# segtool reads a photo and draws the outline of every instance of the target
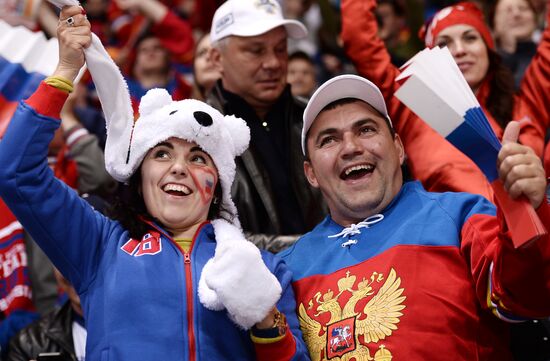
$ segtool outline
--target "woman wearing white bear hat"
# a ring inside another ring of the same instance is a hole
[[[229,194],[235,171],[234,157],[246,149],[249,139],[249,130],[241,119],[224,116],[204,103],[194,100],[174,102],[166,91],[157,89],[147,93],[140,103],[140,117],[134,124],[127,94],[116,86],[118,77],[101,75],[110,60],[94,58],[92,51],[99,51],[91,41],[89,23],[79,7],[73,6],[62,9],[58,28],[60,59],[54,75],[46,79],[27,101],[21,103],[0,145],[0,195],[58,268],[74,285],[81,299],[88,333],[86,358],[92,360],[295,360],[308,359],[296,318],[294,298],[290,284],[291,276],[285,265],[272,255],[263,254],[244,238],[238,224],[235,208]],[[136,189],[132,202],[125,204],[127,216],[114,221],[96,212],[72,191],[55,179],[47,164],[47,146],[59,124],[59,112],[84,61],[85,55],[100,94],[107,120],[106,166],[112,176]]]

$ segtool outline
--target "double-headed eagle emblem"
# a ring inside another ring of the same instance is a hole
[[[308,311],[316,306],[313,318],[308,315],[302,302],[299,306],[299,318],[301,330],[313,361],[325,359],[346,361],[353,358],[357,361],[376,360],[374,361],[391,360],[391,353],[384,345],[380,345],[373,358],[370,353],[369,344],[376,343],[389,337],[396,329],[405,306],[403,302],[406,298],[403,294],[404,289],[400,287],[401,281],[392,267],[385,281],[382,273],[373,272],[369,280],[363,278],[354,288],[356,281],[356,276],[347,271],[346,276],[337,282],[339,292],[335,297],[333,291],[329,289],[324,295],[318,291],[308,303]],[[330,312],[330,320],[323,326],[317,320],[319,315]],[[340,297],[346,293],[350,296],[343,309],[338,301]],[[384,282],[376,294],[372,284]]]

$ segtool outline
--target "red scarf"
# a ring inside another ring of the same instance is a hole
[[[31,292],[23,234],[23,228],[16,218],[0,198],[0,313],[5,317],[9,316],[12,312],[20,310],[34,311],[34,307],[31,298]]]

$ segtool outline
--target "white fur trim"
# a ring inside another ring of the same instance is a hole
[[[247,241],[239,228],[223,220],[216,220],[212,222],[214,228],[217,242],[215,255],[203,269],[199,283],[199,289],[202,282],[205,286],[199,292],[200,299],[204,306],[212,309],[212,300],[217,298],[208,294],[210,290],[216,293],[218,299],[226,308],[231,319],[238,325],[244,329],[248,329],[265,318],[280,298],[282,291],[281,285],[277,279],[269,270],[265,264],[257,247],[253,244]]]
[[[209,273],[208,269],[211,265],[214,259],[210,259],[203,268],[199,282],[198,290],[198,294],[200,302],[207,308],[214,311],[220,311],[224,309],[224,305],[219,299],[215,291],[208,287],[206,283],[204,275]]]
[[[154,88],[147,92],[141,99],[139,106],[139,112],[141,116],[145,116],[150,114],[157,109],[169,104],[172,102],[172,98],[166,89],[158,88]]]

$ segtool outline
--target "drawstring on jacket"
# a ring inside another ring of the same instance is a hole
[[[342,231],[337,234],[329,236],[329,238],[346,237],[348,238],[353,235],[360,234],[361,232],[361,228],[368,228],[372,225],[376,224],[384,219],[384,215],[380,214],[375,214],[356,224],[352,224],[348,227],[344,228]],[[358,241],[354,239],[349,239],[341,244],[342,247],[350,246],[357,243]]]

